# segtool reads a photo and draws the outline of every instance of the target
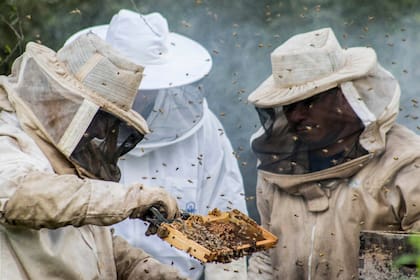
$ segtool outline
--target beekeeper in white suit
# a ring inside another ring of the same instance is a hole
[[[94,26],[80,31],[67,40],[68,43],[81,34],[91,31],[103,38],[128,58],[135,62],[145,66],[144,78],[139,89],[133,108],[145,117],[151,132],[137,147],[120,160],[119,164],[122,174],[121,183],[128,184],[135,182],[141,182],[149,185],[162,186],[177,198],[180,208],[190,213],[203,214],[216,207],[224,211],[236,208],[247,214],[242,177],[230,143],[220,122],[208,107],[204,94],[204,89],[197,83],[211,70],[212,60],[208,51],[196,42],[184,36],[169,31],[166,19],[158,13],[143,15],[127,10],[120,10],[112,19],[109,25]],[[205,279],[246,279],[246,264],[245,257],[228,264],[209,264],[203,265],[183,252],[171,247],[156,236],[144,237],[147,226],[142,222],[128,221],[115,226],[116,233],[124,237],[132,244],[145,250],[163,263],[172,264],[193,280],[200,278],[204,272]]]

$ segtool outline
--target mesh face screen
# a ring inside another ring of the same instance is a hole
[[[71,160],[96,178],[111,181],[119,181],[120,177],[120,171],[117,165],[118,159],[132,149],[143,139],[143,135],[136,130],[106,111],[99,110],[93,119],[91,123],[73,152],[70,157]]]
[[[292,104],[279,107],[265,109],[257,108],[264,131],[264,134],[254,140],[251,146],[261,161],[259,168],[271,172],[289,174],[299,174],[322,170],[352,159],[366,153],[357,141],[364,128],[362,123],[350,106],[339,88],[334,88],[309,98]]]

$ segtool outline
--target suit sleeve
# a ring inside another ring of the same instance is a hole
[[[80,226],[85,224],[104,225],[109,225],[120,221],[126,217],[135,205],[124,203],[131,192],[117,183],[97,180],[81,179],[74,175],[58,175],[54,173],[48,160],[32,139],[10,120],[1,112],[0,121],[0,223],[4,223],[23,226],[35,229],[44,228],[56,228],[68,225]]]
[[[114,235],[113,240],[114,256],[118,280],[125,280],[148,279],[152,280],[156,279],[181,280],[186,278],[182,277],[175,268],[169,265],[162,264],[140,249],[133,247],[126,241],[122,238]]]

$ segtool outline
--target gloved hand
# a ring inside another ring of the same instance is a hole
[[[134,280],[143,279],[153,280],[154,279],[177,280],[187,280],[187,278],[183,277],[176,268],[168,264],[162,264],[142,250],[143,249],[133,247],[124,239],[118,236],[113,236],[114,259],[116,267],[118,279]]]
[[[170,195],[167,191],[161,188],[155,187],[146,187],[140,184],[136,184],[131,186],[125,202],[129,205],[135,205],[130,214],[129,213],[129,218],[134,219],[138,218],[145,221],[149,218],[155,218],[153,214],[150,210],[151,207],[155,207],[165,218],[170,220],[176,218],[180,216],[180,212],[175,198]],[[157,226],[151,223],[145,235],[155,234],[157,231]]]

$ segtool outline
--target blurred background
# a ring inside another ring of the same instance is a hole
[[[259,126],[257,115],[253,107],[247,103],[247,96],[264,80],[271,74],[270,53],[283,42],[295,34],[329,26],[333,28],[342,47],[371,46],[376,50],[381,64],[399,79],[402,91],[399,121],[418,133],[420,132],[419,112],[420,48],[420,0],[372,0],[368,1],[356,0],[290,0],[286,1],[254,0],[94,0],[70,0],[66,1],[54,0],[0,0],[0,74],[4,75],[9,74],[12,62],[22,53],[27,42],[34,41],[41,43],[55,50],[61,48],[67,38],[79,30],[93,25],[109,23],[112,17],[122,8],[129,9],[142,13],[160,12],[168,21],[171,31],[183,34],[197,41],[208,49],[213,58],[213,69],[203,81],[210,107],[219,117],[231,141],[237,157],[245,183],[247,203],[250,216],[259,221],[255,203],[256,160],[249,149],[249,139]]]

